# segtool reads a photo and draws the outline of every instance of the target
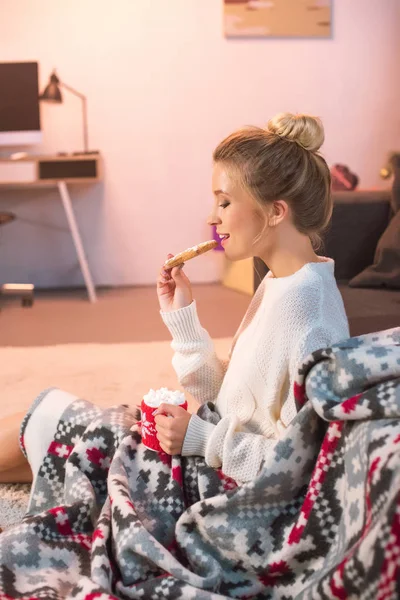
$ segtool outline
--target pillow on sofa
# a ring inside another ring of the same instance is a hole
[[[391,200],[391,204],[394,215],[391,220],[388,226],[382,235],[377,245],[374,258],[374,263],[365,269],[349,281],[350,287],[384,287],[396,289],[400,289],[400,154],[393,155],[392,162],[394,177]]]

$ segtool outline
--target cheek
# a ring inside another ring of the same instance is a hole
[[[240,223],[241,221],[240,216],[238,216],[236,212],[231,212],[224,221],[227,227],[227,232],[232,232],[236,231],[241,228],[240,227]],[[243,223],[242,221],[242,225],[243,227]]]
[[[246,211],[241,210],[236,207],[232,207],[228,214],[227,212],[223,221],[226,226],[228,232],[243,233],[248,229],[251,222],[251,215]]]
[[[252,213],[248,213],[245,215],[241,215],[236,221],[236,226],[238,230],[241,230],[246,237],[252,240],[261,234],[264,225],[259,218]]]
[[[222,228],[227,232],[234,236],[238,242],[238,238],[242,239],[246,244],[251,242],[262,232],[265,222],[260,216],[259,214],[250,208],[242,209],[244,208],[236,205],[224,214]]]

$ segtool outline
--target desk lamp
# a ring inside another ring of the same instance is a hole
[[[62,103],[63,100],[60,87],[62,87],[81,99],[82,103],[83,131],[83,141],[84,151],[76,154],[97,154],[99,151],[88,151],[88,138],[87,115],[87,105],[86,96],[60,80],[54,70],[50,76],[50,80],[44,91],[38,98],[41,100],[57,103]]]

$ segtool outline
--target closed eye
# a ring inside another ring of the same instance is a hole
[[[224,209],[225,208],[231,204],[229,202],[225,202],[227,203],[220,204],[219,207]]]

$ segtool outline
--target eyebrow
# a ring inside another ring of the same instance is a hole
[[[219,189],[214,191],[214,195],[218,196],[219,195],[223,194],[229,196],[229,194],[225,191],[221,189]]]

